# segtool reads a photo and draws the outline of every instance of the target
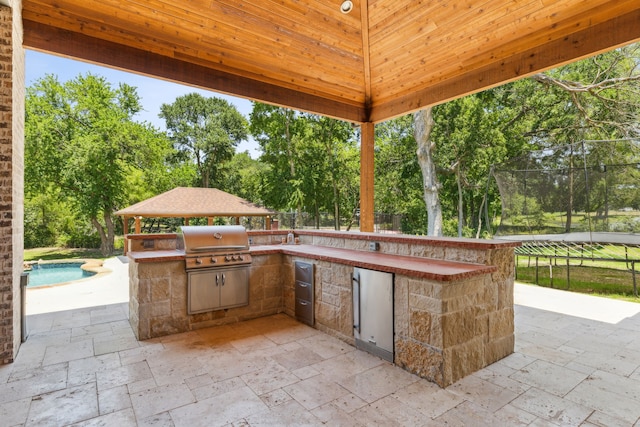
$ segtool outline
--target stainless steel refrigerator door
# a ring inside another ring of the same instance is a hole
[[[358,268],[354,268],[353,277],[354,317],[354,336],[356,340],[356,346],[380,356],[388,360],[393,360],[394,343],[393,318],[393,274]]]

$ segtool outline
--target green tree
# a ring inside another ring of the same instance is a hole
[[[306,144],[308,156],[305,165],[306,172],[304,176],[312,179],[310,183],[311,195],[308,205],[312,206],[316,221],[316,228],[319,228],[320,210],[333,212],[335,229],[340,230],[343,209],[351,212],[357,199],[355,189],[359,172],[356,160],[359,156],[356,144],[354,128],[346,122],[316,115],[308,114],[304,115],[310,126],[310,134]]]
[[[263,199],[268,206],[275,209],[290,209],[296,211],[296,227],[302,227],[302,212],[310,213],[314,216],[316,228],[320,226],[320,213],[326,211],[333,212],[335,218],[334,227],[339,230],[342,210],[352,212],[357,202],[357,152],[354,127],[345,122],[254,102],[251,118],[251,132],[262,148],[261,162],[269,166],[262,173],[262,183]]]
[[[553,198],[547,197],[549,204],[562,205],[566,213],[565,231],[571,231],[572,212],[578,209],[586,209],[585,198],[575,199],[582,175],[580,171],[584,164],[600,164],[595,158],[607,158],[609,163],[624,163],[624,153],[617,153],[605,144],[593,148],[586,157],[581,156],[582,148],[576,145],[586,140],[612,140],[620,138],[637,138],[640,133],[637,121],[640,110],[640,70],[637,65],[640,58],[640,43],[617,49],[543,73],[535,74],[530,78],[513,84],[517,90],[509,100],[514,105],[520,105],[530,128],[525,133],[532,149],[543,149],[554,146],[566,146],[565,150],[555,149],[556,157],[548,156],[545,160],[556,168],[562,167],[567,169],[567,180],[563,191],[557,193]],[[609,186],[593,184],[593,191]],[[544,168],[546,164],[538,163],[535,167]],[[604,205],[605,216],[608,215],[608,207]]]
[[[200,186],[206,188],[211,186],[220,187],[225,179],[223,175],[225,163],[231,160],[234,154],[236,145],[247,138],[247,124],[246,120],[233,105],[223,99],[214,97],[206,98],[196,93],[192,93],[177,98],[172,104],[162,104],[159,116],[165,120],[169,136],[179,154],[175,160],[178,162],[195,164],[198,176],[197,180]]]
[[[60,195],[70,202],[78,219],[85,219],[90,222],[100,236],[101,250],[104,255],[112,254],[114,249],[115,227],[113,213],[127,203],[132,187],[130,177],[138,176],[141,181],[150,180],[164,169],[164,160],[170,147],[164,135],[146,124],[134,122],[133,117],[141,108],[136,89],[123,83],[114,89],[103,77],[87,74],[62,84],[53,75],[48,75],[27,89],[25,127],[25,191],[27,200],[41,194]],[[62,190],[55,194],[51,190],[51,184]]]
[[[261,178],[268,168],[268,166],[258,160],[252,158],[246,150],[235,154],[231,160],[225,166],[226,170],[224,174],[226,178],[223,186],[226,191],[258,204],[264,204],[262,193],[262,185]]]
[[[493,89],[433,107],[433,127],[428,126],[427,114],[414,114],[414,128],[426,130],[420,133],[418,156],[425,172],[424,192],[428,207],[442,203],[443,218],[459,218],[442,221],[448,235],[453,231],[447,224],[457,223],[457,235],[469,235],[474,228],[479,232],[481,212],[488,202],[497,211],[496,203],[483,199],[487,189],[495,195],[496,189],[486,184],[491,165],[522,154],[527,151],[548,148],[566,144],[567,150],[556,150],[557,158],[546,157],[555,168],[559,167],[558,158],[565,158],[563,167],[569,170],[565,191],[550,191],[554,183],[541,184],[540,207],[562,205],[567,212],[566,231],[571,229],[572,210],[585,208],[584,200],[573,200],[574,189],[582,175],[572,172],[585,162],[570,145],[591,139],[608,139],[638,137],[637,119],[640,107],[640,96],[638,90],[640,71],[638,65],[640,45],[634,44]],[[604,154],[592,149],[590,157],[608,155],[611,160],[611,150]],[[594,189],[611,187],[603,185],[593,185]],[[437,217],[435,208],[427,217]],[[541,160],[535,167],[545,168]],[[618,156],[619,162],[623,162],[624,156]]]
[[[411,114],[375,125],[375,211],[402,215],[402,232],[410,234],[427,234],[427,215],[422,190],[422,179],[420,167],[416,154],[416,143],[413,133],[413,119]]]
[[[279,210],[292,208],[296,210],[296,226],[301,227],[303,199],[300,195],[301,175],[299,170],[301,166],[300,153],[307,129],[307,124],[300,114],[292,110],[255,102],[250,117],[250,132],[263,150],[259,160],[269,167],[261,174],[261,184],[263,199],[267,207]]]

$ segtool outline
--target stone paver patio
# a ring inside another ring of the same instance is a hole
[[[0,366],[0,425],[84,426],[296,426],[307,425],[498,426],[570,426],[640,426],[640,305],[516,284],[516,353],[444,389],[294,320],[284,314],[140,342],[135,340],[127,319],[127,303],[119,302],[105,304],[102,291],[93,293],[88,280],[84,293],[87,307],[64,310],[53,290],[46,295],[60,312],[42,313],[42,295],[33,298],[38,314],[29,315],[29,336],[13,364]],[[123,277],[116,262],[111,280],[114,292],[123,295]]]

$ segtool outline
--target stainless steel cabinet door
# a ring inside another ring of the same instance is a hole
[[[358,268],[354,268],[354,318],[354,325],[359,326],[354,331],[355,338],[392,353],[394,349],[393,316],[393,274]],[[355,301],[356,297],[360,301]]]
[[[249,269],[245,267],[241,267],[235,268],[224,269],[217,272],[220,291],[220,308],[240,306],[248,304],[249,294],[249,275],[248,277]]]
[[[208,311],[220,306],[220,294],[219,287],[216,283],[216,272],[207,271],[201,272],[193,272],[189,274],[188,295],[189,300],[188,309],[188,314],[198,313]]]

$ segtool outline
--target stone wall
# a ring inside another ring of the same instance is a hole
[[[283,263],[283,301],[285,313],[295,318],[295,295],[294,264],[296,260],[314,264],[314,326],[325,333],[335,336],[353,345],[353,309],[350,276],[353,268],[345,265],[300,257],[284,256]]]
[[[187,278],[184,260],[155,262],[129,262],[130,288],[130,322],[137,338],[141,340],[239,321],[275,314],[283,311],[283,276],[282,256],[277,254],[254,257],[250,268],[249,305],[247,306],[190,315],[187,314]]]
[[[514,348],[513,306],[500,299],[498,288],[493,284],[489,274],[457,282],[442,282],[422,280],[396,275],[394,292],[395,330],[395,363],[402,367],[444,387],[512,353]]]
[[[127,248],[127,252],[142,252],[151,251],[174,250],[176,249],[176,234],[167,233],[165,234],[144,234],[128,235],[126,239]]]
[[[24,50],[22,46],[21,1],[14,0],[11,8],[0,5],[0,197],[0,319],[0,363],[8,363],[13,361],[18,352],[21,340],[21,315],[20,276],[22,272],[23,250],[23,182],[24,148]]]

